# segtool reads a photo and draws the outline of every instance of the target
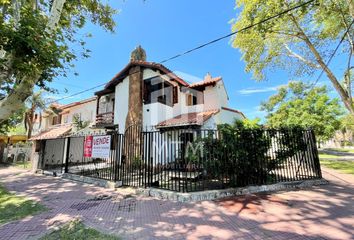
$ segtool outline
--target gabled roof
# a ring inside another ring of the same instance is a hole
[[[245,120],[246,118],[246,117],[243,112],[239,111],[240,110],[233,109],[226,107],[221,107],[221,109],[228,111],[237,113],[241,115]]]
[[[170,119],[161,122],[156,126],[157,128],[170,127],[180,126],[197,125],[201,126],[206,121],[212,116],[220,111],[218,110],[208,110],[210,111],[199,112],[195,112],[182,114]]]
[[[208,78],[207,77],[202,81],[201,81],[194,83],[190,84],[190,86],[188,87],[195,88],[200,87],[204,87],[212,85],[214,85],[221,80],[222,80],[222,77],[218,76],[220,77]]]
[[[96,96],[86,99],[76,102],[71,103],[64,105],[62,105],[56,108],[63,109],[61,110],[73,107],[84,104],[89,102],[96,101],[97,97]]]
[[[129,70],[131,67],[138,66],[147,68],[156,69],[169,76],[170,78],[178,83],[183,86],[189,86],[189,84],[175,74],[169,69],[163,65],[155,62],[139,61],[135,60],[131,61],[118,73],[105,85],[104,90],[99,91],[94,94],[99,95],[106,93],[108,93],[111,88],[112,91],[114,87],[119,83],[129,74]]]
[[[71,124],[67,124],[63,125],[60,125],[54,126],[43,132],[37,135],[32,137],[28,140],[37,140],[52,139],[59,138],[64,136],[70,133],[72,126]]]

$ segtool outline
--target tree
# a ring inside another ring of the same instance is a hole
[[[107,4],[102,3],[100,0],[83,0],[79,1],[71,0],[30,0],[26,1],[18,0],[0,0],[0,123],[5,121],[19,109],[23,107],[25,100],[33,93],[33,89],[37,86],[42,89],[49,90],[54,90],[48,87],[48,83],[60,75],[65,76],[67,70],[73,66],[73,62],[80,54],[72,48],[74,44],[82,46],[81,55],[88,58],[89,50],[85,48],[85,40],[77,37],[77,32],[84,27],[88,21],[101,26],[106,30],[112,32],[114,31],[115,24],[112,17],[116,12]]]
[[[4,121],[3,120],[0,124],[0,134],[8,134],[10,131],[21,123],[23,122],[23,118],[25,109],[23,108],[20,109],[9,117],[9,118]]]
[[[352,0],[318,0],[304,6],[281,16],[236,34],[233,40],[233,47],[239,48],[246,63],[246,72],[252,72],[255,79],[260,80],[266,78],[266,71],[271,68],[277,68],[290,69],[292,74],[298,76],[311,75],[318,70],[323,70],[338,93],[344,105],[350,113],[354,115],[354,106],[352,97],[353,79],[350,75],[350,71],[353,67],[351,61],[354,51],[353,28],[350,28],[354,17],[354,4]],[[241,9],[241,13],[237,20],[233,20],[232,30],[235,31],[251,24],[262,20],[299,4],[299,1],[292,0],[288,1],[271,0],[267,1],[255,0],[237,0],[237,7]],[[345,39],[341,46],[342,48],[341,55],[347,55],[348,60],[344,70],[339,79],[344,78],[347,84],[341,84],[338,78],[330,67],[326,65],[328,57],[333,53],[333,49],[329,47],[335,45],[341,40],[344,35]]]
[[[343,113],[338,99],[332,99],[328,96],[328,92],[326,86],[318,87],[312,87],[311,85],[300,82],[291,82],[287,85],[278,89],[278,93],[270,97],[267,102],[262,102],[261,109],[267,112],[266,120],[268,126],[275,128],[298,126],[305,128],[312,128],[319,140],[326,140],[334,136],[335,131],[340,128],[340,122],[339,118]]]
[[[347,114],[340,119],[341,123],[341,130],[340,128],[343,137],[344,143],[345,144],[351,140],[354,139],[354,116],[349,114]]]
[[[46,106],[46,103],[42,96],[42,91],[37,91],[39,92],[34,93],[31,97],[27,99],[26,104],[28,107],[25,112],[24,117],[24,124],[27,134],[27,138],[30,139],[32,135],[33,127],[36,120],[35,116],[36,112],[36,111],[41,110],[39,111],[45,110]],[[39,122],[41,125],[41,112],[39,118]]]
[[[88,125],[89,127],[90,121],[85,121],[81,120],[81,119],[80,115],[74,115],[73,118],[73,124],[76,128],[77,131],[84,129],[85,129]]]

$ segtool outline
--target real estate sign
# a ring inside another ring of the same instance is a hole
[[[92,148],[93,136],[87,136],[85,137],[84,146],[84,157],[91,157],[92,155]]]
[[[101,158],[109,158],[111,143],[111,137],[110,135],[107,135],[103,136],[88,136],[85,138],[84,151],[84,157]]]

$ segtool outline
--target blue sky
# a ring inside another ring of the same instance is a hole
[[[58,78],[50,85],[60,91],[58,98],[66,96],[108,81],[128,63],[131,51],[139,44],[146,50],[148,61],[159,62],[174,55],[231,32],[229,21],[237,16],[233,0],[224,1],[186,0],[124,0],[116,0],[109,3],[115,8],[120,10],[119,14],[115,16],[117,26],[115,34],[108,33],[97,26],[89,25],[82,31],[92,33],[93,37],[87,40],[87,47],[92,51],[90,59],[80,59],[76,64],[75,70],[80,76],[75,76],[73,71],[69,73],[67,78]],[[277,87],[287,83],[291,78],[283,71],[275,71],[268,75],[268,81],[257,82],[248,74],[244,71],[245,65],[241,58],[241,53],[230,46],[230,39],[226,39],[192,53],[163,64],[174,71],[184,73],[202,78],[208,71],[213,76],[222,76],[230,98],[230,107],[240,110],[249,118],[265,116],[258,109],[260,102],[266,100],[270,95],[274,94]],[[89,97],[99,88],[79,96],[61,101],[61,103],[67,103]],[[327,80],[324,75],[321,81]],[[68,91],[64,91],[65,87]]]

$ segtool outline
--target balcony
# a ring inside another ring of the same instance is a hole
[[[114,112],[107,112],[105,113],[97,114],[96,119],[96,125],[99,126],[110,126],[114,125]]]

